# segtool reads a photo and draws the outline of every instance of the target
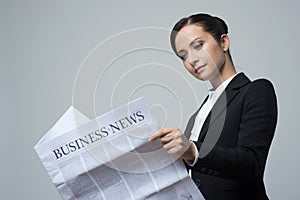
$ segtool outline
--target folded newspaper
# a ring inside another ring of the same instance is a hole
[[[73,107],[70,107],[62,117],[57,122],[34,147],[53,183],[63,199],[77,200],[96,200],[100,199],[109,200],[127,200],[143,199],[158,200],[181,199],[195,199],[199,200],[204,199],[202,195],[188,174],[182,161],[167,154],[159,141],[148,142],[148,137],[158,130],[158,126],[153,116],[150,115],[150,110],[144,98],[139,98],[127,104],[102,115],[92,120],[89,119]]]

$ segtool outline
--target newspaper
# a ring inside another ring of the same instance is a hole
[[[152,200],[177,199],[195,199],[199,200],[204,199],[202,195],[188,174],[182,161],[167,154],[159,141],[150,142],[146,141],[149,136],[158,130],[158,126],[153,116],[150,116],[150,111],[149,107],[143,98],[139,98],[110,112],[104,114],[93,120],[89,119],[73,107],[70,107],[67,111],[60,119],[45,135],[34,147],[53,183],[63,199],[77,200],[96,200],[100,199],[109,200],[117,200],[148,199]]]

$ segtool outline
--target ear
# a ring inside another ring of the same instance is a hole
[[[229,38],[227,34],[222,34],[221,37],[221,46],[224,52],[228,51],[230,43]]]

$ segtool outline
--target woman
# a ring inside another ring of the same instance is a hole
[[[171,127],[162,129],[149,138],[149,142],[159,138],[168,153],[177,155],[185,161],[187,168],[191,170],[192,178],[206,199],[229,200],[237,199],[242,200],[249,199],[253,200],[268,199],[265,189],[263,178],[267,156],[274,134],[277,121],[277,104],[274,89],[270,81],[263,79],[251,81],[242,73],[237,74],[232,61],[229,49],[228,27],[222,19],[205,14],[196,14],[179,20],[175,25],[170,38],[172,47],[176,55],[180,57],[186,69],[196,78],[203,81],[210,81],[212,88],[200,108],[191,116],[184,133],[180,129]]]

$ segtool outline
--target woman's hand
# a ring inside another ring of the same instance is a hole
[[[189,160],[194,160],[196,152],[196,150],[194,144],[186,138],[184,134],[181,132],[179,128],[163,128],[154,134],[148,139],[150,142],[156,140],[156,139],[160,139],[164,149],[170,154],[172,155],[176,155],[182,159]]]

